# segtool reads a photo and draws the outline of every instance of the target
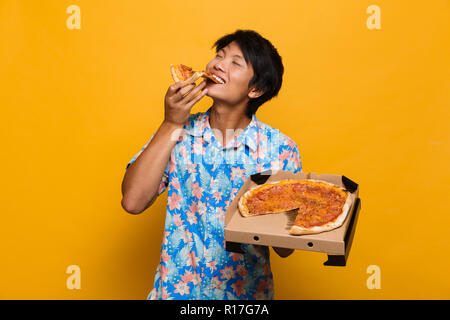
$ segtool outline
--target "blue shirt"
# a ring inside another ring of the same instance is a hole
[[[249,176],[266,170],[287,170],[296,173],[302,170],[301,160],[298,149],[294,141],[279,131],[261,122],[253,115],[250,123],[245,130],[240,130],[225,148],[216,138],[220,131],[213,130],[209,123],[210,111],[194,114],[189,117],[173,150],[163,176],[158,192],[159,195],[168,187],[168,197],[166,219],[161,251],[161,258],[156,270],[154,285],[147,298],[152,299],[273,299],[273,277],[270,266],[268,246],[242,244],[243,254],[225,251],[224,224],[224,214],[241,187]],[[142,153],[152,138],[132,159],[127,167]]]

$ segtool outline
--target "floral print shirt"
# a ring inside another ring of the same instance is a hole
[[[273,299],[273,279],[269,258],[269,248],[265,246],[242,244],[243,254],[225,251],[224,224],[224,213],[246,180],[253,174],[268,170],[287,170],[296,173],[302,170],[301,160],[297,146],[294,141],[279,131],[261,122],[253,115],[250,123],[245,130],[237,131],[225,148],[216,138],[221,132],[211,128],[209,122],[210,110],[192,115],[177,136],[178,140],[172,151],[159,188],[158,195],[168,187],[167,211],[163,236],[160,261],[156,269],[153,288],[148,295],[147,299],[227,299]],[[152,138],[132,159],[126,168],[142,153]]]

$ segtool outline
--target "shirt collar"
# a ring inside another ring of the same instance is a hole
[[[261,126],[260,122],[253,113],[252,119],[248,126],[244,130],[238,137],[238,138],[227,145],[224,149],[232,147],[237,147],[241,144],[246,144],[254,153],[257,149],[258,141],[259,137],[258,136],[259,130]],[[209,137],[214,134],[210,126],[209,121],[210,112],[211,108],[209,108],[203,115],[198,118],[190,120],[188,124],[185,129],[188,134],[192,136],[199,137]]]

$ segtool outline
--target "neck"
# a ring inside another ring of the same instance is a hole
[[[219,141],[221,140],[223,146],[226,146],[229,141],[233,139],[233,136],[236,137],[248,126],[251,120],[245,113],[246,105],[242,106],[237,106],[231,107],[214,103],[212,107],[211,107],[209,120],[211,128],[216,131],[220,131],[222,139],[217,137]]]

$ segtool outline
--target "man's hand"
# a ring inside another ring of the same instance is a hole
[[[284,248],[277,247],[273,247],[274,251],[281,257],[283,258],[287,257],[293,253],[294,251],[294,249]]]
[[[200,94],[196,94],[206,86],[206,81],[201,82],[197,87],[195,83],[186,85],[181,81],[179,81],[169,87],[166,93],[165,100],[165,117],[164,122],[179,126],[183,126],[188,119],[190,114],[190,111],[194,105],[196,103],[207,93],[207,89],[203,90]]]

